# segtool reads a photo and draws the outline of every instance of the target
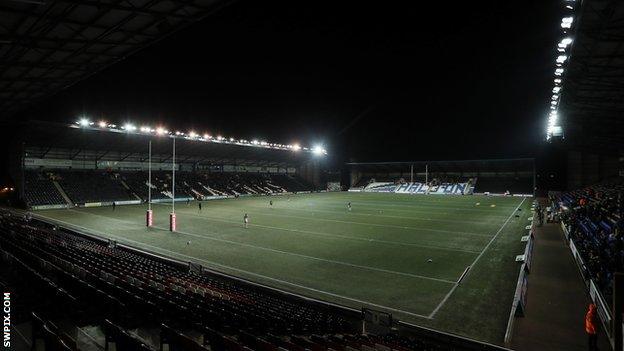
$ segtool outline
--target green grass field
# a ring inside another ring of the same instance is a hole
[[[531,199],[504,197],[376,194],[343,192],[271,197],[251,197],[203,202],[200,213],[196,202],[175,204],[179,230],[173,234],[167,230],[170,205],[158,204],[153,206],[155,227],[149,229],[144,226],[146,205],[108,207],[41,211],[37,214],[89,232],[183,260],[196,262],[210,268],[297,293],[357,308],[364,306],[390,312],[398,319],[495,343],[502,342],[519,268],[514,256],[522,253],[524,245],[520,240],[529,221]],[[244,229],[242,219],[245,212],[250,216],[250,228]],[[468,273],[459,284],[458,279],[470,265]],[[346,204],[352,201],[352,211],[347,211]],[[274,203],[271,209],[268,203],[270,198]]]

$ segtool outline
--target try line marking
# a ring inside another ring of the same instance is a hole
[[[515,208],[507,219],[498,230],[481,252],[475,259],[469,267],[470,268],[463,278],[465,278],[469,275],[472,270],[474,266],[487,250],[490,246],[496,239],[514,215],[524,202],[527,199],[524,197],[518,206]],[[454,284],[454,285],[444,298],[436,307],[431,313],[428,317],[431,319],[433,319],[435,315],[439,310],[447,301],[452,294],[459,285],[459,281]]]
[[[248,271],[211,261],[198,258],[169,250],[164,248],[106,233],[96,230],[38,214],[34,214],[35,217],[40,217],[52,222],[61,223],[68,227],[78,228],[97,235],[104,238],[112,237],[122,242],[127,242],[135,245],[139,248],[144,247],[149,247],[158,252],[165,252],[172,256],[184,257],[184,258],[206,263],[213,266],[219,267],[238,272],[290,286],[346,300],[383,309],[408,315],[428,319],[433,319],[428,316],[399,309],[374,303],[329,292],[295,283],[264,275]]]

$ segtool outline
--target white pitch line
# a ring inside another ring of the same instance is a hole
[[[139,246],[150,247],[158,251],[165,252],[173,256],[184,257],[193,260],[206,263],[215,266],[246,274],[264,279],[299,288],[342,299],[358,303],[376,307],[413,316],[428,319],[432,319],[428,316],[403,310],[366,301],[337,294],[291,282],[240,269],[215,262],[187,255],[156,246],[141,242],[136,241],[119,236],[111,234],[104,233],[100,231],[48,217],[43,215],[35,214],[34,217],[39,216],[54,222],[62,223],[70,227],[79,228],[88,232],[95,233],[102,237],[107,238],[111,237],[121,241],[132,243]]]
[[[325,237],[338,240],[339,238],[347,240],[367,242],[375,242],[385,244],[401,246],[415,247],[433,249],[443,251],[451,251],[468,253],[473,254],[477,254],[481,252],[479,251],[462,249],[419,244],[385,240],[381,239],[363,238],[348,236],[337,234],[311,231],[278,227],[250,223],[249,226],[292,232]],[[178,211],[177,214],[180,215],[191,216],[210,222],[214,221],[226,223],[240,224],[240,221],[227,220],[219,218],[211,217]],[[135,221],[124,220],[117,218],[99,214],[69,209],[68,211],[95,216],[126,223],[136,225]]]
[[[496,239],[501,232],[524,202],[526,200],[526,196],[514,210],[488,243],[481,252],[475,259],[470,266],[469,265],[470,269],[464,277],[464,280],[468,276],[479,259],[480,259],[490,246]],[[446,302],[458,286],[460,282],[457,282],[446,295],[444,298],[429,315],[430,319],[433,319],[435,315],[439,310]]]
[[[395,225],[388,225],[372,223],[355,222],[351,221],[346,221],[327,219],[297,216],[281,215],[262,213],[258,215],[276,216],[278,217],[297,218],[307,220],[311,220],[333,222],[347,224],[352,224],[368,226],[372,226],[403,229],[422,231],[427,231],[443,233],[450,234],[456,234],[476,236],[483,237],[490,237],[489,234],[469,232],[444,230],[429,228],[415,227]],[[166,205],[164,204],[158,204],[161,205]],[[231,212],[235,210],[230,210]]]
[[[301,254],[275,249],[249,244],[223,239],[216,238],[216,237],[197,234],[176,230],[175,233],[221,242],[261,250],[308,259],[356,268],[366,270],[374,271],[391,274],[406,276],[414,278],[436,281],[446,283],[453,284],[454,282],[449,280],[425,276],[409,273],[396,271],[350,263]],[[155,226],[153,227],[165,231],[169,229]],[[212,234],[217,234],[219,233],[206,232]]]
[[[489,210],[480,208],[473,208],[474,204],[472,203],[468,206],[456,207],[429,205],[431,202],[427,201],[423,202],[418,202],[418,205],[410,204],[403,204],[380,202],[376,202],[372,201],[362,200],[367,202],[361,202],[361,203],[356,200],[351,200],[352,204],[360,206],[378,206],[395,207],[414,208],[418,208],[427,207],[445,210],[449,209],[462,211],[462,210],[466,211],[489,212]],[[498,209],[499,208],[511,207],[509,206],[497,205]],[[394,211],[410,211],[408,210],[402,210],[398,209]],[[340,205],[339,201],[334,203],[337,205]],[[345,201],[350,201],[345,198]]]
[[[387,218],[392,218],[412,220],[423,220],[422,218],[409,216],[387,215],[377,213],[373,210],[365,210],[367,211],[371,211],[374,213],[364,213],[350,212],[346,213],[346,210],[344,206],[332,206],[343,211],[350,216],[361,216]],[[275,207],[281,210],[294,211],[314,212],[325,213],[337,213],[337,211],[324,210],[305,208],[279,207]],[[450,212],[440,212],[433,210],[428,211],[416,210],[400,210],[392,209],[387,211],[397,211],[413,213],[416,212],[421,213],[438,215],[442,214],[449,215],[454,214]],[[251,207],[262,209],[266,209],[267,208],[260,205],[251,205]],[[505,218],[507,216],[496,215],[490,214],[490,216],[499,217]],[[462,221],[460,222],[474,223],[477,221]],[[434,219],[424,219],[425,220],[436,220]],[[459,222],[461,221],[452,221],[455,222]],[[490,210],[484,210],[490,212]],[[442,221],[448,221],[447,219]]]
[[[203,235],[177,230],[174,232],[177,233],[189,236],[231,244],[261,250],[308,259],[340,265],[350,266],[351,267],[366,270],[376,271],[384,273],[406,276],[413,278],[415,278],[435,281],[452,284],[455,282],[449,280],[408,273],[361,265],[345,262],[322,258],[301,254],[260,246],[238,242],[220,238],[209,235]],[[125,223],[130,223],[130,221],[121,220],[114,218],[86,212],[86,214],[103,217],[111,220],[124,222]],[[167,232],[169,229],[155,226],[153,227]],[[204,232],[208,234],[220,235],[221,234],[209,231]],[[72,211],[79,212],[74,210],[69,210]]]
[[[485,223],[481,221],[453,220],[419,217],[410,216],[409,219],[416,220],[425,221],[446,223],[450,223],[483,224],[489,225],[489,223]],[[306,219],[310,220],[329,221],[336,221],[340,222],[340,220],[329,219],[325,218],[316,218],[286,215],[265,212],[261,212],[268,216],[284,217]],[[361,222],[354,222],[346,221],[349,223],[355,223],[368,225],[389,226],[395,226],[393,225],[389,225],[373,223]],[[337,211],[309,210],[311,209],[297,209],[309,212],[322,212],[337,213]],[[219,210],[231,211],[240,212],[240,209],[236,209],[232,208],[225,209],[222,206]],[[250,205],[250,207],[266,210],[266,208],[261,206],[255,205]],[[389,216],[385,217],[400,218],[406,218],[408,217]],[[370,216],[370,214],[358,214],[361,216]],[[358,215],[357,213],[349,212],[349,216],[353,214]],[[283,208],[279,209],[292,210],[296,209]],[[379,215],[376,217],[384,217],[383,215]],[[343,209],[346,214],[346,209],[343,208]]]
[[[481,251],[460,249],[456,248],[443,247],[432,245],[426,245],[413,243],[409,243],[379,239],[354,237],[337,234],[294,229],[270,226],[250,223],[249,226],[285,231],[303,233],[305,234],[321,236],[331,238],[340,238],[350,240],[368,242],[376,242],[400,246],[420,247],[423,248],[435,249],[443,251],[453,251],[477,254]],[[239,224],[240,221],[227,220],[219,218],[205,216],[192,213],[180,212],[177,213],[187,216],[191,216],[208,221],[215,221],[219,222]]]

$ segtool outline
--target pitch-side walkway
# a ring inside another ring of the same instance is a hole
[[[564,242],[564,237],[559,224],[546,223],[541,227],[536,228],[536,238],[533,256],[532,272],[529,276],[527,308],[525,318],[517,318],[512,341],[512,349],[522,351],[544,350],[555,351],[560,351],[588,350],[587,337],[584,331],[584,316],[590,300],[569,249]],[[600,350],[611,350],[603,330],[599,337]]]

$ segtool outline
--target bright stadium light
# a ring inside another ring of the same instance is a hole
[[[555,71],[555,75],[560,76],[563,74],[564,70],[563,68],[557,68]]]
[[[123,129],[127,130],[127,131],[131,132],[137,129],[136,128],[136,127],[130,123],[126,123],[123,127]]]
[[[157,127],[156,130],[156,134],[158,135],[162,135],[166,134],[167,131],[162,127]]]
[[[312,150],[313,154],[317,155],[321,155],[325,153],[325,151],[321,145],[316,145]]]
[[[81,118],[78,122],[79,125],[83,127],[86,127],[90,125],[92,123],[86,118]]]
[[[149,133],[151,130],[151,128],[147,126],[142,126],[141,128],[140,126],[140,131],[144,133]]]
[[[573,41],[573,39],[569,37],[565,38],[563,38],[559,44],[559,45],[564,47],[564,48],[571,44]]]
[[[561,87],[557,86],[553,88],[552,91],[554,93],[559,93],[559,92],[561,89]]]
[[[99,127],[101,128],[105,128],[107,125],[108,124],[104,121],[100,121],[98,124]]]
[[[567,29],[571,28],[573,21],[573,17],[571,16],[567,17],[562,18],[561,27],[565,29]]]
[[[209,139],[212,137],[210,135],[206,133],[206,134],[203,135],[204,139]]]
[[[301,146],[298,144],[294,144],[293,143],[292,148],[294,151],[298,151],[301,150]]]
[[[560,84],[562,81],[563,80],[559,78],[555,78],[557,79],[554,79],[554,83],[556,84]]]
[[[197,136],[197,135],[194,131],[190,131],[188,135],[189,135],[190,138],[196,138]]]
[[[556,60],[557,63],[562,63],[566,61],[567,57],[566,55],[559,55]]]

